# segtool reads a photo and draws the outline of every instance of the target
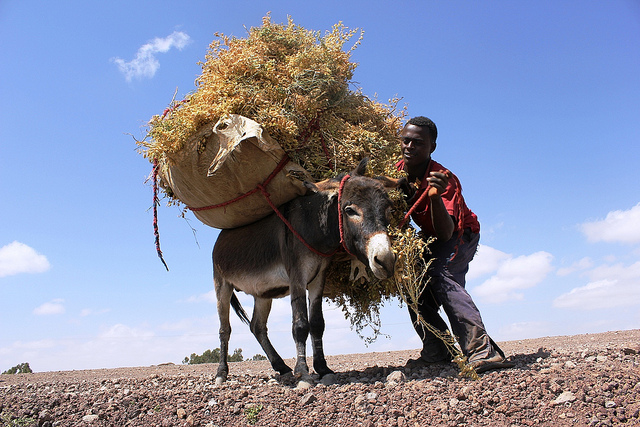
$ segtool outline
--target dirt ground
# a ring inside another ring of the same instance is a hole
[[[164,365],[144,367],[5,375],[0,375],[0,426],[208,426],[399,426],[606,426],[617,425],[640,426],[640,329],[583,335],[552,337],[498,343],[516,366],[512,369],[483,373],[477,381],[460,377],[456,364],[441,364],[413,370],[404,368],[407,359],[417,357],[418,350],[327,356],[328,364],[336,373],[336,384],[326,386],[320,382],[309,388],[298,387],[292,378],[278,378],[267,361],[230,363],[229,380],[220,387],[215,384],[216,364],[190,365]],[[293,367],[293,359],[286,362]]]

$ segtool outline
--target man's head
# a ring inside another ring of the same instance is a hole
[[[437,128],[434,122],[430,119],[424,116],[417,116],[410,119],[407,123],[413,125],[421,127],[428,129],[428,132],[431,134],[432,142],[435,143],[437,138]]]
[[[436,149],[437,128],[433,121],[423,116],[418,116],[409,120],[400,133],[400,141],[403,159],[407,170],[421,168],[430,160],[431,153]]]

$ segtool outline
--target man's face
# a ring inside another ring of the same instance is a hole
[[[407,124],[402,130],[400,134],[400,140],[402,156],[406,166],[413,167],[419,166],[430,160],[430,154],[435,150],[435,143],[431,141],[431,137],[428,129],[418,126],[410,124]]]

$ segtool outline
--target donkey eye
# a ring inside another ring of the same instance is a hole
[[[353,208],[349,206],[346,206],[344,210],[345,213],[350,216],[354,216],[358,215],[357,211]]]

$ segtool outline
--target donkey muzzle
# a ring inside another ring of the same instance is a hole
[[[391,243],[387,234],[383,232],[379,232],[371,236],[371,237],[367,246],[367,255],[369,263],[369,266],[375,276],[379,279],[385,279],[391,277],[394,272],[396,257],[391,248]]]

